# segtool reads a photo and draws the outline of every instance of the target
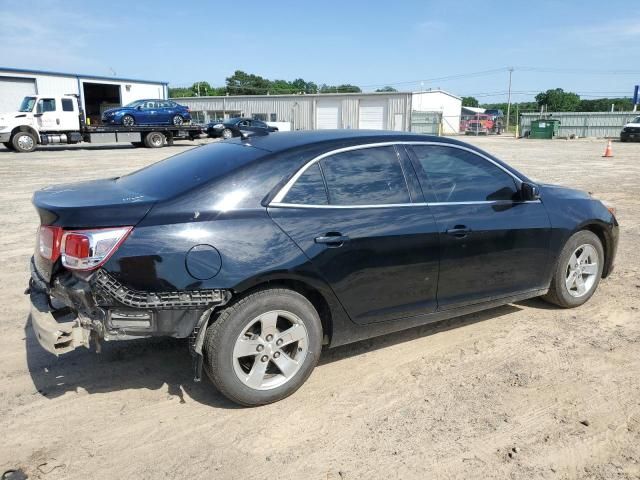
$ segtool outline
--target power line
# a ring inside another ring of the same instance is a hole
[[[493,74],[508,71],[507,67],[500,68],[475,72],[456,74],[446,76],[423,79],[408,81],[403,81],[382,83],[366,85],[361,85],[360,88],[369,88],[385,86],[391,86],[415,84],[449,80],[463,78],[469,78]]]

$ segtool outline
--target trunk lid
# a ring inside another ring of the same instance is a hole
[[[147,213],[158,199],[151,196],[125,188],[114,179],[105,179],[76,183],[51,186],[35,192],[32,201],[40,217],[41,225],[54,225],[63,227],[67,229],[76,228],[92,228],[116,226],[136,225]]]
[[[40,218],[41,225],[48,226],[57,226],[66,229],[84,229],[108,227],[133,226],[140,222],[158,199],[126,188],[114,179],[106,179],[84,182],[51,186],[35,192],[32,201]],[[36,251],[34,255],[34,265],[37,273],[42,280],[49,282],[56,263],[44,258],[38,253],[36,244]]]

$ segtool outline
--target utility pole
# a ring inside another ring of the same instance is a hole
[[[509,130],[510,118],[511,96],[512,80],[512,74],[514,70],[514,68],[513,67],[509,67],[509,76],[508,95],[507,110],[506,127],[507,135]]]

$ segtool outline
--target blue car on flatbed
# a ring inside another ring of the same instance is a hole
[[[154,99],[144,99],[135,101],[124,106],[104,111],[102,115],[102,123],[120,125],[130,127],[134,125],[170,125],[179,126],[191,121],[191,117],[189,108],[178,104],[172,100]]]

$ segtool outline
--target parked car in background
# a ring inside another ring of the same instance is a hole
[[[620,141],[623,142],[636,140],[640,140],[640,115],[628,123],[624,125],[621,131],[620,136]]]
[[[112,341],[155,336],[188,338],[198,380],[202,365],[215,386],[230,399],[244,405],[258,405],[280,400],[300,388],[317,364],[323,344],[332,347],[537,296],[563,308],[580,306],[593,295],[600,281],[612,271],[618,240],[618,224],[612,210],[585,192],[557,186],[537,184],[487,152],[453,139],[397,132],[342,130],[324,130],[305,132],[287,132],[226,141],[195,148],[122,177],[49,187],[34,193],[33,202],[41,221],[29,280],[33,328],[42,347],[56,355],[106,340]]]
[[[248,118],[237,117],[218,122],[210,122],[206,127],[206,133],[212,138],[221,137],[226,139],[234,137],[240,137],[242,131],[260,134],[273,132],[277,132],[278,128],[267,125],[264,121]]]
[[[180,105],[171,100],[153,99],[144,99],[132,102],[122,107],[106,110],[102,113],[102,123],[107,124],[115,124],[129,127],[135,125],[170,125],[179,126],[191,121],[191,116],[188,107]]]

